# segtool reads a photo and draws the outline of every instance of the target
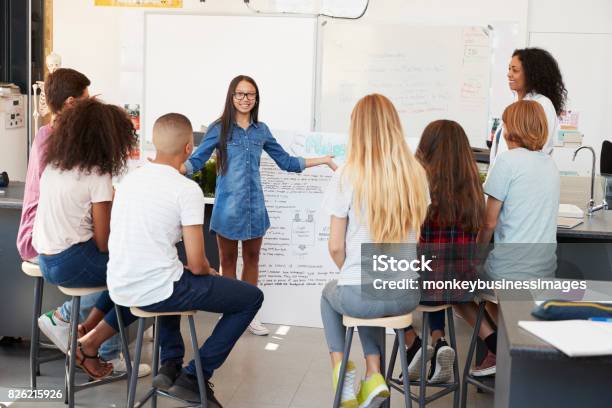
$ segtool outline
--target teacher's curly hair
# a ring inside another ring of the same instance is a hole
[[[561,114],[565,107],[567,96],[567,91],[557,62],[549,52],[543,49],[537,48],[526,48],[515,50],[512,56],[517,56],[521,62],[525,76],[526,92],[536,92],[549,98],[554,106],[557,115]]]
[[[65,110],[55,120],[53,131],[47,142],[47,152],[44,160],[46,165],[50,164],[62,170],[69,170],[76,169],[88,173],[95,172],[101,175],[106,174],[113,176],[121,174],[126,167],[130,152],[136,146],[138,141],[133,123],[125,111],[117,106],[103,103],[93,98],[89,98],[78,102],[73,106]]]

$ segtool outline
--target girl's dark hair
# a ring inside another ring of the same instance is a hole
[[[217,121],[221,125],[217,154],[217,171],[224,175],[227,165],[227,142],[231,137],[235,119],[234,94],[238,84],[242,81],[248,82],[254,86],[256,91],[256,96],[254,108],[250,112],[250,118],[253,123],[258,123],[258,112],[260,97],[258,87],[253,78],[245,75],[239,75],[230,82],[227,93],[224,109],[222,115]]]
[[[429,124],[423,132],[416,154],[417,158],[425,168],[428,178],[431,201],[425,223],[434,222],[441,226],[460,225],[465,231],[476,232],[482,224],[484,213],[484,197],[477,166],[466,135],[463,129],[458,123],[448,120],[438,120]]]
[[[554,106],[557,116],[564,110],[567,97],[567,91],[557,62],[554,58],[548,51],[538,48],[525,48],[515,50],[512,56],[517,56],[521,62],[524,74],[527,93],[534,91],[549,98]]]
[[[131,150],[138,144],[134,126],[131,120],[122,108],[112,105],[103,103],[92,98],[89,98],[78,102],[73,106],[65,110],[56,120],[53,131],[47,142],[47,150],[44,160],[45,165],[52,165],[62,170],[76,169],[89,173],[94,171],[101,175],[108,174],[114,176],[120,174],[125,167]]]

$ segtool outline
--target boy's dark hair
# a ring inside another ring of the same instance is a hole
[[[47,104],[53,113],[58,113],[62,108],[66,100],[70,97],[76,98],[80,97],[91,83],[87,77],[81,73],[75,70],[67,68],[60,68],[49,75],[44,85]]]
[[[89,98],[78,102],[73,106],[68,108],[59,116],[54,124],[54,130],[47,142],[47,151],[44,161],[45,165],[52,165],[62,170],[77,169],[84,172],[90,172],[94,171],[99,174],[109,174],[113,176],[120,174],[125,167],[131,150],[138,144],[134,126],[124,109]]]

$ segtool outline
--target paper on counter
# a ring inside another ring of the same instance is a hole
[[[589,320],[562,320],[560,321],[519,321],[519,326],[544,341],[550,344],[565,354],[570,357],[584,357],[591,356],[612,355],[612,323],[588,321]]]

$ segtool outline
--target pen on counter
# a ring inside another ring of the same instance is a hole
[[[598,317],[593,317],[589,318],[590,321],[599,322],[603,322],[612,323],[612,318]]]

